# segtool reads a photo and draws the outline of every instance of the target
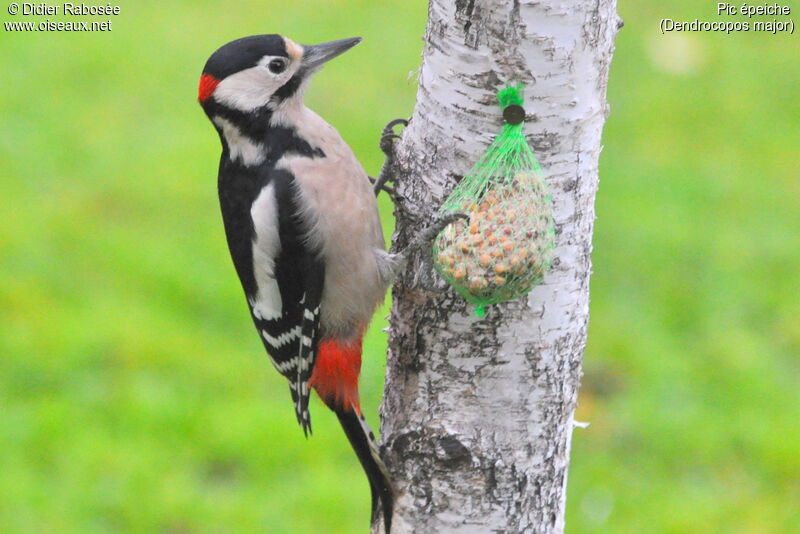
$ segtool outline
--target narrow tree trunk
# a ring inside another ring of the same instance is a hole
[[[445,286],[432,270],[429,252],[413,259],[395,285],[382,428],[385,458],[395,480],[398,497],[393,533],[563,533],[569,448],[587,328],[591,241],[601,132],[607,110],[605,95],[614,37],[619,25],[615,0],[431,0],[416,109],[399,147],[395,167],[399,192],[405,199],[397,213],[395,245],[400,248],[433,219],[442,200],[485,149],[502,124],[495,94],[507,82],[523,81],[526,85],[527,133],[544,170],[553,193],[557,241],[554,265],[544,282],[525,298],[491,307],[486,318],[477,318],[463,299]]]

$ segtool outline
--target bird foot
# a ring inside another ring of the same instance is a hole
[[[426,247],[430,247],[433,241],[440,232],[447,226],[460,219],[468,219],[468,215],[457,212],[439,216],[433,223],[418,234],[409,244],[406,248],[399,253],[406,261],[413,253]]]
[[[394,158],[394,142],[402,137],[394,132],[394,128],[398,125],[403,125],[404,128],[410,123],[407,119],[399,118],[391,121],[386,125],[382,131],[381,137],[379,145],[382,151],[383,151],[387,158]]]
[[[390,121],[382,130],[379,144],[380,148],[386,157],[380,173],[373,183],[373,190],[376,197],[381,190],[389,192],[386,188],[386,184],[393,180],[392,167],[395,155],[395,143],[402,137],[394,132],[394,128],[398,125],[408,126],[409,121],[405,119],[400,118]],[[399,198],[396,194],[389,193],[396,205]]]
[[[373,176],[368,176],[368,178],[373,187],[376,196],[382,191],[389,195],[395,205],[400,205],[398,203],[405,199],[396,192],[395,188],[384,183],[376,186],[377,178],[371,177]]]

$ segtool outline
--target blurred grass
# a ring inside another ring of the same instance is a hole
[[[340,129],[371,173],[380,168],[377,134],[387,119],[411,113],[415,89],[406,77],[418,66],[426,3],[380,4],[365,1],[285,3],[241,1],[233,7],[187,0],[168,4],[147,1],[124,3],[110,34],[1,33],[0,166],[5,217],[0,234],[0,531],[11,533],[363,532],[368,515],[368,488],[333,418],[314,400],[315,436],[305,441],[293,420],[285,384],[272,370],[249,323],[224,242],[214,191],[219,142],[195,101],[197,77],[206,57],[220,44],[241,35],[279,31],[305,43],[361,35],[366,41],[318,76],[308,103]],[[800,132],[798,41],[794,35],[658,35],[660,17],[711,19],[712,4],[645,1],[619,7],[626,24],[618,39],[609,92],[612,111],[605,130],[595,243],[591,325],[578,418],[593,423],[574,438],[568,502],[567,532],[800,533],[800,396],[798,392],[800,340],[800,190],[797,161]],[[367,341],[362,394],[373,421],[379,403],[385,340],[377,320]]]

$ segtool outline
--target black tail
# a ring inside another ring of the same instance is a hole
[[[374,436],[363,415],[357,415],[352,411],[337,411],[336,412],[342,427],[352,447],[359,459],[369,481],[372,498],[371,522],[375,522],[377,518],[379,503],[382,510],[384,521],[385,533],[390,534],[393,511],[394,499],[392,486],[388,471],[380,457]]]

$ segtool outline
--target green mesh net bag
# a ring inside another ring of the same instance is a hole
[[[434,265],[442,277],[470,302],[476,305],[476,314],[485,315],[485,306],[516,298],[525,294],[542,281],[551,264],[555,237],[552,214],[552,200],[540,167],[523,133],[523,85],[505,88],[497,94],[506,124],[481,158],[460,182],[441,207],[442,215],[459,212],[467,215],[467,219],[460,219],[444,228],[435,239],[433,249]]]

